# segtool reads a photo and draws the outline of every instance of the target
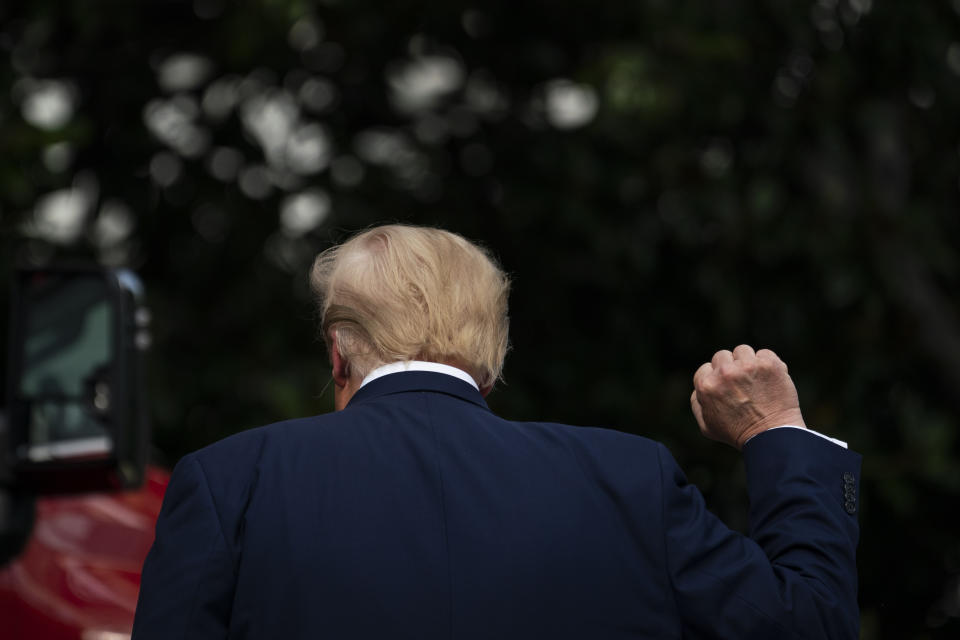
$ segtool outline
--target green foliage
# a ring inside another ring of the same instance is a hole
[[[512,349],[503,386],[490,399],[495,409],[511,417],[606,425],[665,440],[728,523],[745,527],[739,457],[701,439],[687,410],[691,374],[714,350],[744,342],[775,348],[792,366],[809,424],[848,441],[865,456],[860,560],[865,638],[952,637],[959,627],[960,546],[948,513],[959,497],[960,334],[956,293],[960,288],[960,120],[960,4],[830,0],[800,3],[692,2],[505,3],[260,0],[237,4],[218,0],[90,3],[36,0],[0,10],[0,45],[9,64],[0,66],[0,267],[78,254],[137,268],[146,281],[155,318],[150,387],[157,448],[166,461],[238,430],[331,407],[325,353],[316,339],[306,275],[312,256],[350,230],[392,220],[445,226],[492,247],[514,277]],[[45,197],[59,191],[64,197],[55,208]],[[53,117],[66,100],[67,118]]]

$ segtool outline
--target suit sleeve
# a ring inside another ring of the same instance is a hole
[[[795,429],[782,429],[758,435],[744,449],[750,504],[750,537],[731,531],[706,509],[700,492],[688,482],[667,450],[659,445],[667,565],[683,627],[683,638],[753,638],[856,639],[859,625],[855,555],[859,531],[855,514],[861,457],[830,442]]]
[[[203,469],[197,458],[191,455],[183,458],[173,471],[156,527],[155,541],[145,561],[132,637],[137,640],[180,638],[225,638],[228,630],[235,579],[235,567],[225,539],[211,492]]]

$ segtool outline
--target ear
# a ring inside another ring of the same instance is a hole
[[[350,376],[350,370],[349,363],[340,352],[335,333],[332,333],[330,341],[330,349],[332,373],[335,385],[339,388],[344,388],[348,383]]]

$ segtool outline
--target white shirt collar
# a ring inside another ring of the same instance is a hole
[[[380,366],[369,373],[361,382],[360,388],[378,378],[394,373],[410,371],[423,371],[446,374],[457,378],[466,382],[479,391],[479,387],[473,378],[466,372],[458,368],[444,364],[431,362],[411,360],[412,361],[400,361]]]

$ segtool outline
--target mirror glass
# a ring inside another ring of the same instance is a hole
[[[63,459],[97,459],[109,457],[113,450],[110,425],[112,377],[115,349],[113,341],[115,319],[106,279],[95,274],[34,273],[24,282],[23,297],[21,372],[18,392],[26,408],[27,426],[26,443],[18,449],[19,458],[35,462]]]

